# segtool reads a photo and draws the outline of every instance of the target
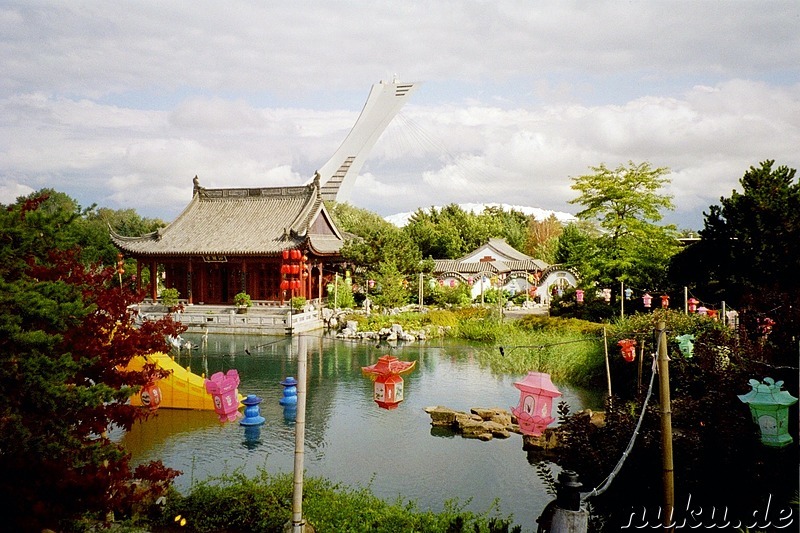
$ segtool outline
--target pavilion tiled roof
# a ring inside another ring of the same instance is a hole
[[[192,199],[185,209],[171,224],[152,233],[138,237],[124,237],[111,230],[112,241],[122,250],[132,255],[147,256],[204,255],[272,255],[290,249],[308,246],[314,252],[320,255],[337,254],[343,244],[342,236],[332,223],[323,225],[331,232],[314,233],[314,223],[320,215],[329,221],[319,190],[319,181],[296,187],[207,189],[200,186],[196,180]]]

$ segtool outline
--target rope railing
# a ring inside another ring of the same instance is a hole
[[[621,457],[612,471],[604,480],[599,487],[597,487],[585,495],[581,497],[581,501],[585,501],[592,497],[600,495],[607,490],[621,469],[625,461],[633,448],[641,427],[648,404],[652,394],[657,367],[657,360],[656,355],[660,347],[661,337],[660,335],[658,341],[659,343],[653,357],[653,363],[650,381],[647,393],[636,426],[629,442]]]

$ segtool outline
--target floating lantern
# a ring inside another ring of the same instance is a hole
[[[257,426],[265,423],[265,418],[260,415],[260,409],[259,405],[262,401],[262,399],[254,394],[250,394],[243,400],[241,402],[245,407],[244,414],[244,418],[240,421],[240,425],[247,426]]]
[[[561,396],[561,392],[553,385],[549,374],[537,372],[530,372],[522,381],[513,383],[515,387],[520,390],[520,396],[519,405],[510,409],[517,419],[522,433],[526,435],[540,436],[546,427],[555,420],[551,415],[553,398]]]
[[[293,376],[289,376],[279,383],[284,387],[283,393],[283,397],[279,401],[280,405],[297,405],[297,381]]]
[[[620,347],[623,359],[627,362],[633,362],[636,357],[636,347],[637,343],[635,339],[623,339],[617,342]]]
[[[238,393],[239,378],[237,370],[231,369],[227,373],[217,372],[205,381],[205,387],[208,393],[212,395],[214,403],[214,410],[219,416],[220,422],[231,421],[237,419],[239,406]]]
[[[749,380],[752,389],[749,393],[738,396],[741,401],[749,405],[753,421],[760,427],[762,444],[772,447],[783,447],[788,445],[794,440],[788,433],[788,407],[799,401],[787,391],[781,391],[784,381],[775,382],[772,378],[768,377],[761,383],[754,379]]]
[[[578,289],[576,291],[576,299],[578,303],[583,303],[584,301],[584,290]]]
[[[693,313],[697,310],[697,306],[700,302],[696,299],[692,297],[693,298],[689,298],[687,302],[688,306],[688,312]]]
[[[649,293],[645,293],[642,297],[643,301],[643,305],[646,309],[651,307],[652,297]]]
[[[414,368],[416,361],[400,361],[396,357],[389,355],[385,355],[380,357],[376,363],[370,366],[362,367],[362,372],[370,376],[374,381],[373,398],[379,407],[389,410],[397,407],[404,400],[403,379],[399,374],[409,372]]]

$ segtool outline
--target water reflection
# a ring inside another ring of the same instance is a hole
[[[422,408],[438,404],[466,412],[473,407],[509,407],[517,404],[519,392],[512,384],[524,376],[497,376],[478,364],[476,355],[481,346],[473,343],[438,341],[391,348],[316,337],[308,340],[308,380],[305,465],[308,475],[321,476],[352,486],[369,486],[377,496],[393,501],[399,498],[416,500],[422,509],[442,510],[446,499],[456,498],[476,512],[486,511],[496,499],[503,514],[512,514],[524,530],[535,529],[535,519],[550,499],[529,462],[519,435],[483,442],[452,435],[430,426],[430,417]],[[182,490],[207,477],[240,470],[251,476],[261,467],[272,473],[293,471],[295,410],[281,404],[286,376],[297,376],[297,338],[211,335],[203,346],[197,337],[183,336],[200,347],[176,356],[176,361],[206,375],[235,368],[240,376],[239,391],[244,395],[254,394],[263,399],[260,408],[265,424],[247,429],[236,423],[221,424],[213,412],[161,410],[156,418],[137,425],[120,440],[133,454],[135,463],[161,458],[167,466],[184,471],[175,484]],[[405,399],[396,410],[381,410],[373,401],[373,382],[363,377],[361,369],[388,353],[406,361],[416,361],[416,369],[405,375]],[[557,382],[572,410],[600,407],[598,397]]]

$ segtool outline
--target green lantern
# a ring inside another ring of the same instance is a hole
[[[761,440],[764,445],[775,447],[783,447],[790,444],[793,439],[788,433],[788,412],[789,406],[794,405],[799,400],[786,391],[781,390],[784,382],[780,380],[776,383],[772,378],[768,377],[761,383],[754,379],[749,380],[752,390],[746,394],[738,396],[741,401],[749,405],[754,422],[758,424],[761,432]]]

